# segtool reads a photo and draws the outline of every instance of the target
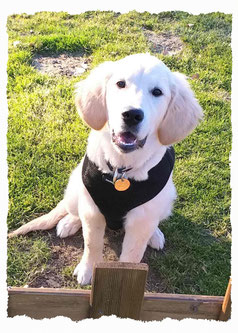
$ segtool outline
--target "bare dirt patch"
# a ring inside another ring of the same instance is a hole
[[[59,55],[47,56],[43,56],[37,55],[33,60],[32,65],[43,74],[47,74],[52,76],[56,76],[58,75],[70,77],[75,76],[81,76],[84,72],[88,70],[91,62],[91,58],[82,55],[76,54],[61,54]]]
[[[79,263],[83,253],[83,238],[81,229],[76,235],[63,239],[61,239],[55,235],[55,230],[48,232],[41,232],[41,234],[47,235],[49,239],[49,243],[51,250],[51,257],[45,269],[38,271],[28,284],[28,287],[33,287],[38,288],[42,287],[49,288],[78,288],[76,277],[73,276],[73,271],[77,264]],[[108,262],[113,261],[118,261],[121,251],[124,234],[124,230],[114,231],[107,229],[105,234],[104,243],[104,250],[103,252],[104,260]],[[166,288],[165,284],[160,278],[157,272],[149,265],[151,256],[163,255],[163,252],[158,252],[148,247],[141,262],[148,263],[149,269],[146,286],[146,292],[165,292]]]
[[[47,56],[37,55],[33,60],[32,65],[43,74],[47,74],[51,76],[58,76],[56,75],[71,77],[76,77],[82,75],[86,71],[90,69],[91,58],[81,54],[73,54],[63,53],[65,54]],[[165,55],[171,55],[175,54],[179,52],[183,49],[184,45],[180,38],[174,35],[170,32],[162,33],[158,34],[152,31],[148,30],[144,30],[144,33],[148,42],[150,46],[150,50],[154,53],[157,53]]]
[[[166,32],[158,34],[152,31],[146,30],[145,29],[144,34],[145,36],[150,45],[150,50],[154,53],[159,53],[165,55],[171,55],[181,52],[184,47],[184,45],[182,41],[178,36],[174,35],[170,32]]]

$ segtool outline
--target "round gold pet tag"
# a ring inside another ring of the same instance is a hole
[[[122,178],[117,180],[116,180],[114,184],[115,189],[119,191],[123,191],[127,190],[130,186],[130,181],[128,179]]]

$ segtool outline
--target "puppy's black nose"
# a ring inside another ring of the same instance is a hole
[[[133,126],[138,125],[144,118],[144,114],[142,110],[138,109],[132,109],[127,111],[126,111],[122,113],[122,116],[124,121],[126,125],[130,127]]]

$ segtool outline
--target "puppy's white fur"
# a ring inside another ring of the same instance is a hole
[[[184,76],[178,73],[173,73],[158,59],[148,54],[136,54],[115,62],[107,62],[99,66],[91,72],[87,79],[82,81],[78,85],[76,95],[76,106],[82,118],[92,129],[88,139],[87,155],[98,167],[103,172],[109,172],[106,161],[117,167],[133,167],[128,173],[128,177],[139,181],[148,178],[148,171],[161,160],[168,146],[183,139],[195,128],[202,116],[202,111],[189,86]],[[70,178],[63,201],[50,213],[27,224],[10,234],[10,236],[26,233],[33,230],[50,228],[57,224],[57,234],[61,237],[66,237],[75,233],[82,226],[84,241],[84,253],[80,263],[75,270],[78,281],[81,285],[90,283],[94,263],[102,261],[103,241],[106,223],[104,218],[82,182],[82,161],[73,172]],[[163,234],[158,227],[160,221],[167,218],[171,213],[173,203],[176,197],[176,192],[171,175],[166,185],[160,193],[151,200],[133,209],[127,213],[124,225],[125,233],[120,261],[129,262],[140,262],[142,258],[147,245],[157,249],[163,248],[165,240]],[[123,128],[122,113],[131,109],[141,109],[144,113],[144,117],[137,135],[138,140],[147,139],[144,146],[129,153],[123,153],[112,141],[112,132],[119,134]],[[153,96],[152,92],[154,88],[158,88],[162,91],[162,95],[158,97]],[[116,83],[121,80],[126,82],[125,88],[120,89]]]

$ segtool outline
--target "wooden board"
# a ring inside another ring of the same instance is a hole
[[[91,301],[90,299],[91,309],[90,316],[93,318],[98,318],[102,316],[114,314],[118,317],[123,318],[140,319],[141,309],[143,301],[148,268],[146,264],[125,263],[121,262],[116,262],[114,263],[100,263],[95,265],[92,283]]]
[[[167,317],[174,319],[194,318],[199,319],[211,319],[218,320],[224,297],[216,296],[187,295],[169,294],[152,294],[146,293],[144,297],[144,301],[142,309],[141,320],[147,321],[156,320],[161,320]]]
[[[52,318],[58,316],[64,316],[76,321],[84,319],[89,317],[89,312],[90,306],[89,302],[90,298],[90,291],[78,290],[71,290],[48,288],[9,288],[8,293],[9,297],[8,302],[8,316],[13,317],[17,315],[25,315],[35,319]]]
[[[47,288],[18,288],[14,287],[8,289],[9,300],[8,305],[8,316],[13,317],[17,315],[25,315],[35,319],[50,318],[58,316],[64,316],[76,321],[89,318],[90,308],[90,297],[91,291],[85,290],[71,290]],[[145,293],[140,319],[144,321],[157,320],[161,320],[167,317],[177,319],[191,318],[204,319],[218,319],[222,308],[224,297],[216,296],[201,296],[168,294],[150,293]]]

